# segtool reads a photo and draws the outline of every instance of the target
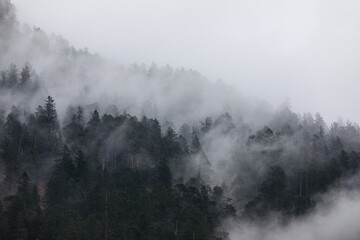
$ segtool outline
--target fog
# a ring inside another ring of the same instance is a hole
[[[358,83],[360,50],[359,46],[360,4],[350,1],[303,1],[299,3],[284,1],[268,2],[264,1],[232,2],[200,1],[196,2],[134,1],[127,3],[120,1],[31,1],[13,0],[14,6],[6,0],[0,0],[0,68],[1,78],[0,99],[1,121],[9,121],[8,113],[15,112],[21,124],[29,124],[31,113],[40,114],[36,108],[49,95],[54,96],[61,129],[65,133],[64,142],[76,150],[76,138],[66,136],[79,106],[84,110],[80,127],[85,129],[91,114],[96,108],[102,116],[110,114],[125,121],[113,126],[99,147],[99,154],[104,168],[114,161],[134,143],[128,140],[128,129],[132,130],[131,121],[145,124],[147,118],[157,118],[164,138],[168,137],[168,126],[176,130],[170,138],[185,152],[173,158],[169,165],[174,183],[185,183],[197,177],[207,186],[223,186],[225,198],[236,208],[240,222],[233,221],[226,226],[231,240],[252,239],[355,239],[359,232],[354,219],[360,214],[358,186],[356,179],[348,176],[356,175],[360,167],[360,128],[355,121],[360,121]],[[151,156],[140,146],[139,152],[129,156],[140,166],[155,167]],[[248,220],[248,215],[256,215],[259,208],[265,214],[274,209],[279,210],[264,223]],[[275,204],[271,205],[272,198],[267,198],[266,187],[268,183],[283,187],[279,194],[272,194]],[[291,217],[284,226],[280,215],[287,211]],[[22,82],[24,66],[30,66],[26,83]],[[270,172],[275,165],[285,173]],[[285,204],[277,209],[279,199],[293,205]],[[53,163],[52,159],[43,168],[48,171]],[[338,120],[338,115],[355,122]]]
[[[358,239],[360,232],[357,221],[360,213],[359,194],[358,192],[356,193],[340,193],[337,195],[333,196],[332,202],[328,202],[326,206],[319,206],[317,209],[317,214],[305,217],[300,220],[296,220],[292,222],[287,226],[282,227],[275,222],[270,223],[267,227],[262,226],[258,227],[244,224],[237,227],[237,229],[232,232],[230,238],[235,240],[256,239],[273,240],[286,239],[307,240],[324,239],[335,240],[340,239],[353,240]]]
[[[266,223],[260,224],[250,224],[246,222],[236,223],[228,223],[227,227],[230,231],[230,239],[235,240],[255,239],[272,240],[288,239],[301,240],[338,240],[336,239],[353,240],[358,239],[360,232],[358,225],[358,217],[360,213],[360,194],[358,190],[358,178],[349,180],[346,185],[351,189],[341,188],[335,188],[327,194],[319,196],[320,202],[312,212],[301,217],[293,220],[284,225],[275,214],[267,219]]]
[[[87,47],[93,52],[97,52],[108,58],[126,65],[136,62],[149,64],[153,62],[161,66],[168,64],[175,67],[193,68],[215,82],[219,78],[239,89],[246,96],[255,96],[277,106],[286,99],[290,100],[294,112],[321,112],[328,123],[337,120],[338,116],[360,122],[360,114],[357,110],[357,104],[360,100],[358,92],[360,71],[358,67],[360,54],[359,42],[360,34],[360,4],[354,0],[339,1],[309,0],[299,2],[282,0],[269,2],[264,0],[252,1],[165,1],[161,0],[151,1],[80,1],[12,0],[16,5],[20,21],[39,26],[48,32],[54,32],[62,35],[77,47]]]
[[[12,93],[6,92],[0,96],[4,103],[4,107],[9,110],[13,104],[18,105],[25,105],[28,110],[34,110],[47,95],[53,96],[56,100],[60,118],[63,120],[67,107],[71,106],[96,104],[105,113],[109,107],[113,108],[112,115],[126,111],[137,116],[145,115],[158,118],[162,123],[173,122],[175,128],[179,128],[185,121],[192,125],[208,116],[217,116],[227,111],[231,113],[236,120],[244,119],[258,126],[271,117],[272,107],[262,100],[243,96],[240,92],[221,81],[211,82],[198,71],[165,65],[149,64],[129,64],[119,65],[96,54],[90,53],[85,49],[76,49],[72,47],[72,43],[65,38],[55,33],[50,34],[41,28],[33,28],[26,24],[22,25],[17,23],[16,7],[8,13],[5,12],[5,20],[0,27],[5,34],[0,44],[2,51],[0,62],[1,70],[6,70],[12,62],[20,68],[28,62],[40,76],[42,90],[40,94],[27,93],[15,100],[11,98]],[[31,99],[22,100],[25,95],[30,95]]]

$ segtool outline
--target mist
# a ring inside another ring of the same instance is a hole
[[[266,240],[285,239],[305,240],[322,239],[345,239],[347,240],[358,239],[360,231],[358,227],[357,221],[360,209],[360,197],[358,189],[358,176],[353,179],[348,180],[346,184],[340,188],[336,187],[324,195],[316,196],[321,201],[314,210],[310,213],[292,220],[284,225],[276,214],[269,216],[266,223],[257,225],[246,222],[234,223],[227,223],[230,229],[230,239],[234,240],[253,239],[262,239]]]
[[[322,0],[297,2],[291,1],[242,1],[238,2],[196,1],[167,2],[159,0],[150,2],[142,1],[125,2],[121,1],[86,1],[86,8],[83,1],[61,1],[52,2],[41,0],[32,1],[16,0],[20,22],[25,22],[31,25],[40,26],[47,31],[63,35],[78,47],[87,47],[92,51],[123,64],[127,65],[137,62],[149,65],[153,62],[161,66],[168,64],[177,68],[185,67],[197,70],[213,81],[221,79],[235,87],[246,96],[255,96],[265,100],[276,106],[289,98],[294,112],[321,112],[328,123],[336,121],[340,115],[346,120],[360,121],[360,117],[356,110],[356,104],[360,100],[356,91],[358,84],[359,72],[358,67],[360,51],[357,43],[359,42],[360,6],[356,0],[336,1],[326,1]]]
[[[34,110],[39,104],[40,99],[50,95],[59,101],[57,105],[60,117],[63,118],[68,106],[99,104],[101,108],[105,110],[111,105],[116,106],[116,111],[121,113],[125,111],[138,116],[145,115],[158,118],[162,122],[173,122],[178,129],[186,120],[191,125],[209,116],[216,116],[230,110],[236,119],[246,118],[256,126],[262,125],[266,119],[271,119],[272,107],[264,101],[253,97],[243,97],[240,92],[221,81],[211,82],[199,72],[191,69],[177,68],[167,65],[159,66],[154,63],[147,65],[134,63],[127,66],[114,63],[96,54],[90,52],[86,49],[76,49],[62,36],[54,34],[48,34],[40,28],[19,24],[15,15],[16,10],[14,8],[9,24],[4,24],[3,29],[8,33],[1,43],[4,49],[0,62],[0,66],[4,71],[12,63],[17,64],[19,68],[28,63],[38,73],[43,89],[41,94],[33,95],[35,101],[25,100],[27,107]],[[11,104],[7,106],[8,110],[14,102],[4,100]],[[263,118],[257,118],[260,114]]]
[[[150,2],[135,1],[131,3],[88,1],[86,9],[83,1],[14,1],[0,0],[0,186],[4,207],[0,203],[0,220],[9,224],[4,227],[9,236],[15,236],[12,229],[31,233],[32,227],[24,227],[11,221],[16,199],[24,201],[30,178],[35,190],[31,207],[38,209],[40,219],[56,219],[58,213],[51,212],[59,206],[78,211],[75,218],[63,219],[64,224],[56,237],[67,239],[68,227],[77,222],[83,239],[90,239],[91,231],[98,231],[93,239],[103,239],[108,234],[121,239],[133,239],[141,235],[154,239],[158,236],[179,238],[236,240],[243,239],[355,239],[359,232],[355,226],[359,208],[360,131],[357,107],[358,69],[358,3],[318,1],[295,3],[280,1],[269,3],[263,1],[234,3],[230,2]],[[52,226],[43,225],[42,239],[53,234]],[[108,223],[107,204],[112,214]],[[88,207],[79,213],[80,203]],[[94,217],[101,228],[94,228]],[[95,218],[92,211],[98,211]]]

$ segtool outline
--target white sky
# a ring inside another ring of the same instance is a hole
[[[97,52],[106,57],[126,65],[135,62],[154,63],[161,65],[168,63],[172,66],[196,69],[211,80],[222,79],[226,82],[235,85],[243,95],[256,97],[277,105],[289,97],[294,112],[320,112],[328,122],[337,120],[338,116],[360,122],[360,0],[304,0],[300,1],[284,0],[240,0],[236,1],[226,0],[72,0],[11,0],[17,7],[19,21],[40,27],[50,33],[54,32],[63,36],[78,48],[86,47],[92,52]]]

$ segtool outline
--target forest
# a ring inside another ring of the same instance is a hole
[[[357,176],[360,165],[360,128],[357,123],[340,120],[329,125],[319,113],[296,113],[287,105],[274,109],[262,101],[244,98],[224,84],[211,82],[195,71],[137,64],[128,67],[114,66],[99,56],[84,49],[76,49],[59,36],[49,36],[39,28],[19,27],[16,18],[15,7],[10,1],[0,0],[0,240],[13,239],[79,239],[229,240],[233,240],[231,233],[233,224],[263,226],[271,219],[276,218],[280,226],[287,226],[297,219],[309,216],[324,204],[324,197],[335,189],[350,189],[357,185],[351,182]]]
[[[317,204],[316,194],[326,192],[329,187],[356,173],[360,165],[359,144],[359,127],[349,122],[344,125],[333,123],[329,130],[319,114],[313,119],[309,115],[301,121],[292,115],[298,122],[294,128],[289,121],[279,128],[274,127],[277,120],[262,128],[254,134],[244,126],[236,126],[229,113],[222,114],[214,121],[209,117],[192,129],[186,123],[181,126],[178,133],[170,127],[163,131],[158,120],[143,116],[139,119],[125,112],[117,115],[101,114],[95,108],[86,119],[83,106],[71,107],[67,110],[66,124],[60,124],[54,99],[49,95],[34,113],[13,106],[8,115],[3,112],[0,120],[1,162],[3,179],[1,185],[1,239],[227,239],[227,233],[222,228],[222,222],[231,219],[235,221],[260,221],[275,211],[281,214],[285,223],[288,218],[305,214]],[[228,163],[232,169],[219,185],[213,185],[212,177],[215,171],[202,146],[211,134],[226,136],[242,135],[248,133],[246,141],[237,145],[241,152]],[[18,75],[16,66],[12,65],[2,72],[1,91],[37,91],[37,82],[30,79],[29,68],[26,64]],[[289,141],[298,149],[289,153]],[[264,169],[264,174],[254,167],[260,164]],[[279,117],[285,116],[284,112]]]

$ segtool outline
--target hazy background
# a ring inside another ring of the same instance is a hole
[[[136,62],[149,64],[153,62],[159,65],[169,64],[176,67],[194,68],[213,81],[221,78],[226,82],[235,86],[246,96],[255,96],[276,105],[289,98],[295,112],[321,112],[327,122],[335,121],[340,114],[343,118],[360,122],[360,112],[358,106],[360,102],[359,88],[360,84],[360,2],[355,0],[306,0],[300,1],[278,0],[271,1],[261,0],[242,1],[188,0],[133,0],[129,1],[117,0],[58,0],[11,0],[16,5],[19,21],[40,27],[47,32],[60,34],[70,41],[76,47],[87,47],[92,52],[97,52],[106,57],[126,65]]]

